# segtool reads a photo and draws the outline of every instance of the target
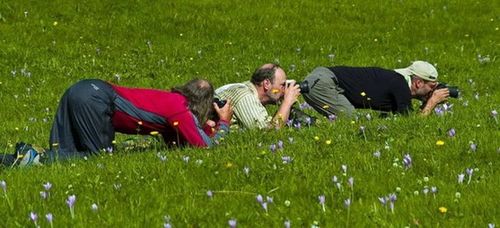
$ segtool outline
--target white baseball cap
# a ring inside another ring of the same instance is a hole
[[[431,64],[425,61],[414,61],[409,67],[405,68],[395,69],[396,72],[406,77],[409,77],[413,75],[428,81],[437,81],[438,73],[435,67]]]

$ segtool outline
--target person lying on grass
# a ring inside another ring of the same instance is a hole
[[[421,114],[425,116],[430,114],[436,105],[447,100],[450,95],[449,88],[444,88],[438,89],[438,84],[437,79],[438,73],[434,66],[427,62],[423,61],[415,61],[409,67],[395,70],[376,67],[352,67],[348,66],[318,67],[305,78],[309,86],[309,92],[302,94],[307,103],[320,113],[328,117],[333,115],[337,116],[352,117],[354,113],[355,109],[371,109],[381,111],[386,113],[391,112],[397,114],[406,114],[412,111],[411,98],[427,101],[421,110]]]
[[[161,135],[167,145],[205,147],[213,146],[222,137],[229,132],[229,123],[233,113],[230,101],[220,108],[213,102],[214,90],[211,84],[207,80],[194,79],[179,87],[175,87],[169,91],[141,88],[129,88],[116,85],[97,79],[86,79],[78,82],[67,89],[61,99],[56,113],[49,140],[50,149],[45,152],[40,148],[36,148],[24,143],[18,143],[14,154],[0,156],[3,165],[10,166],[19,165],[23,166],[89,156],[98,154],[104,151],[112,151],[115,132],[134,134],[148,135],[154,132]],[[218,121],[214,127],[206,127],[209,112],[214,109],[218,116]]]

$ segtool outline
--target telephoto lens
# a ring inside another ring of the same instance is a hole
[[[290,83],[294,83],[298,85],[299,85],[300,92],[303,93],[308,93],[309,91],[309,86],[308,81],[303,81],[299,83],[298,83],[294,80],[286,80],[286,85],[287,87],[292,84]]]
[[[446,88],[449,90],[449,96],[453,98],[458,98],[460,93],[458,87],[456,86],[450,86],[445,83],[440,83],[436,86],[435,90],[439,89]]]

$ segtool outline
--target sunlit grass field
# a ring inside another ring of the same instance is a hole
[[[98,78],[122,85],[168,89],[195,77],[209,79],[215,86],[248,80],[254,69],[266,62],[280,63],[290,78],[300,81],[317,66],[349,65],[394,68],[406,67],[413,60],[427,60],[437,66],[440,79],[460,88],[462,97],[452,100],[427,119],[414,115],[381,119],[373,112],[361,111],[355,120],[338,119],[331,121],[318,115],[312,110],[305,111],[320,118],[317,125],[285,128],[279,131],[233,131],[218,147],[211,149],[166,149],[155,138],[117,135],[117,148],[113,154],[25,169],[0,169],[0,227],[169,227],[381,227],[477,227],[500,226],[500,122],[496,112],[500,110],[500,63],[500,1],[457,1],[398,0],[378,1],[214,1],[208,0],[136,1],[25,1],[8,0],[0,2],[0,84],[1,118],[0,147],[4,153],[13,153],[15,142],[24,141],[47,147],[50,127],[59,98],[67,87],[83,78]],[[126,149],[130,138],[137,143],[148,142],[146,148]]]

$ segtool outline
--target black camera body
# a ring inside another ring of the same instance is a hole
[[[308,81],[303,81],[299,83],[295,83],[300,86],[299,87],[301,93],[308,93],[309,91],[309,85]],[[287,80],[287,86],[288,86],[293,82],[296,80]]]
[[[221,108],[225,106],[227,102],[227,100],[222,100],[218,98],[214,98],[213,100],[214,104],[215,102],[219,108]]]
[[[458,98],[460,93],[459,90],[457,86],[451,86],[445,83],[438,83],[438,84],[435,89],[436,90],[446,88],[449,90],[449,96],[453,98]]]

